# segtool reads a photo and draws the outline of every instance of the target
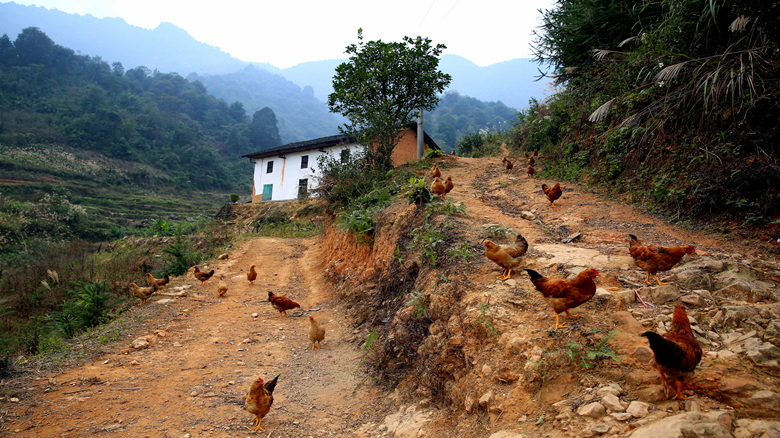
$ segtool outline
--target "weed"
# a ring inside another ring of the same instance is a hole
[[[407,301],[405,305],[413,307],[412,314],[414,317],[420,319],[424,317],[428,317],[429,315],[427,307],[430,301],[430,297],[416,290],[410,292],[411,298]]]
[[[482,302],[479,307],[480,315],[477,321],[487,327],[490,332],[494,335],[498,335],[499,332],[493,323],[492,320],[496,315],[489,311],[489,304],[486,302]]]
[[[404,197],[409,198],[409,204],[416,203],[417,205],[428,204],[432,199],[432,194],[424,179],[411,177],[408,185],[404,187],[405,192]]]
[[[464,266],[468,265],[469,261],[476,258],[476,256],[470,252],[470,245],[468,242],[464,242],[459,245],[450,248],[449,252],[449,256],[453,258],[458,259]]]
[[[434,228],[432,224],[425,222],[424,224],[416,228],[412,231],[413,235],[412,241],[406,248],[420,248],[420,261],[423,263],[427,261],[433,265],[436,265],[439,253],[439,244],[443,243],[445,239],[444,232],[439,229]]]
[[[199,261],[197,255],[192,250],[188,241],[184,241],[181,235],[179,234],[172,243],[162,249],[164,253],[168,254],[170,257],[163,271],[166,274],[177,276],[183,275],[188,269]]]
[[[609,345],[610,340],[616,335],[617,331],[611,331],[609,334],[600,340],[593,347],[586,347],[576,342],[571,342],[565,345],[566,350],[565,352],[568,358],[583,368],[589,369],[594,367],[593,361],[610,358],[619,362],[623,362],[617,354]]]
[[[503,225],[490,225],[484,228],[493,237],[506,237],[508,233],[513,233],[513,229],[509,228],[502,224]]]

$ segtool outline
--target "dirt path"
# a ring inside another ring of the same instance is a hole
[[[47,437],[78,437],[104,432],[127,437],[154,436],[174,437],[191,436],[251,436],[250,415],[242,409],[243,397],[257,375],[269,379],[281,374],[275,393],[275,404],[263,423],[266,432],[262,436],[297,437],[351,436],[354,429],[375,417],[382,418],[384,407],[369,385],[359,385],[365,375],[356,372],[362,356],[346,317],[338,310],[321,275],[316,239],[285,239],[257,238],[246,242],[233,252],[229,260],[210,266],[218,273],[203,286],[188,274],[172,282],[167,291],[186,290],[187,297],[154,296],[147,306],[172,306],[171,318],[161,321],[151,321],[146,334],[151,346],[138,350],[130,348],[105,356],[94,362],[30,383],[32,400],[17,420],[6,424],[6,431],[18,432],[14,436]],[[301,302],[303,311],[288,312],[291,317],[281,318],[266,300],[268,290]],[[308,314],[322,321],[327,331],[322,350],[310,350]],[[260,274],[253,287],[246,279],[246,270],[252,263],[258,266]],[[229,284],[229,290],[225,298],[218,298],[216,291],[219,275]]]
[[[190,274],[174,280],[167,292],[186,291],[186,297],[155,296],[146,306],[166,306],[168,311],[146,323],[148,329],[136,336],[148,336],[149,348],[130,349],[132,338],[122,340],[119,349],[88,364],[56,374],[33,377],[7,416],[3,432],[23,437],[75,437],[103,433],[130,437],[145,436],[183,437],[206,436],[251,436],[250,415],[242,409],[243,398],[252,380],[260,375],[267,380],[281,374],[275,394],[275,405],[263,423],[266,432],[262,436],[290,437],[365,436],[357,431],[365,424],[380,424],[393,409],[386,393],[362,383],[366,375],[357,371],[363,355],[358,346],[367,334],[352,331],[347,310],[340,308],[323,273],[317,237],[306,239],[253,238],[236,246],[228,259],[207,267],[218,273],[202,287]],[[627,255],[627,233],[634,233],[651,243],[660,245],[695,244],[699,252],[739,258],[750,252],[746,243],[716,238],[668,224],[629,205],[612,201],[565,183],[562,197],[553,209],[539,188],[543,182],[552,185],[554,181],[526,177],[524,165],[517,164],[512,172],[502,169],[500,157],[478,159],[445,157],[444,176],[453,176],[456,185],[449,198],[464,205],[473,229],[493,223],[521,232],[529,241],[532,253],[542,245],[560,245],[560,238],[579,231],[583,235],[568,247],[593,248],[606,255]],[[282,320],[267,300],[268,290],[300,302],[303,309]],[[326,325],[327,334],[321,350],[309,350],[307,317],[309,313]],[[471,275],[495,283],[499,268],[485,259]],[[244,273],[254,263],[261,274],[255,285],[249,285]],[[215,290],[220,276],[230,285],[226,298],[218,298]],[[640,281],[644,272],[626,267],[627,274]],[[533,220],[520,218],[523,211],[533,212]]]

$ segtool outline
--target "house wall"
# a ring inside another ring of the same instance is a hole
[[[328,148],[325,153],[315,149],[303,152],[287,153],[282,157],[276,156],[259,159],[255,162],[253,183],[252,202],[262,202],[263,194],[263,186],[269,184],[273,185],[271,201],[298,199],[299,179],[308,179],[308,191],[316,187],[316,182],[314,177],[317,172],[318,158],[326,153],[339,156],[342,150],[348,147],[353,148],[357,145],[352,145],[344,145]],[[303,156],[308,156],[308,168],[301,169],[301,161]],[[267,173],[268,161],[274,162],[272,174]]]
[[[417,159],[417,134],[416,130],[409,129],[404,131],[401,139],[394,149],[392,156],[393,164],[397,166],[404,164]],[[423,153],[428,150],[427,144],[425,144]]]

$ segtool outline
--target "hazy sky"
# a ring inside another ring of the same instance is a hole
[[[357,29],[363,27],[364,40],[400,41],[403,36],[430,38],[434,44],[443,43],[448,48],[442,53],[460,55],[481,66],[517,58],[531,57],[532,32],[540,23],[539,9],[551,9],[555,0],[275,0],[229,0],[207,1],[179,0],[13,0],[18,4],[42,6],[69,13],[90,14],[96,17],[121,17],[129,24],[150,29],[156,28],[161,22],[170,22],[185,30],[197,40],[217,47],[246,62],[266,62],[280,68],[286,68],[301,62],[345,58],[344,47],[357,42]]]

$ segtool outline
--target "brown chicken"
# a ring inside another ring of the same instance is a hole
[[[453,149],[451,152],[452,157],[453,156],[456,156],[457,155],[456,150]]]
[[[651,284],[650,278],[651,274],[659,285],[669,284],[660,281],[656,274],[660,271],[665,271],[669,270],[677,264],[685,254],[694,254],[696,249],[692,246],[663,247],[649,246],[645,246],[639,241],[635,235],[629,233],[630,241],[629,252],[638,267],[648,272],[644,283]]]
[[[527,159],[528,157],[528,162],[529,166],[533,166],[535,163],[535,157],[536,157],[538,153],[538,149],[537,151],[534,151],[532,155],[529,155],[526,151],[525,156]]]
[[[503,163],[505,164],[505,168],[508,170],[510,170],[514,167],[513,166],[512,162],[505,157],[503,157],[502,162]]]
[[[219,297],[224,297],[225,295],[228,291],[228,287],[227,283],[223,280],[219,281],[217,290],[219,295]]]
[[[141,304],[144,304],[151,296],[155,292],[158,290],[159,286],[155,285],[147,287],[141,287],[136,285],[135,283],[131,282],[129,286],[134,296],[141,299]]]
[[[556,183],[552,188],[548,187],[546,184],[542,184],[542,189],[545,194],[550,202],[552,207],[554,207],[554,202],[561,197],[562,191],[560,187],[560,183]]]
[[[163,278],[158,279],[154,278],[152,274],[151,273],[147,273],[145,274],[148,286],[152,286],[156,285],[161,287],[167,285],[170,280],[169,275],[165,274]]]
[[[272,381],[265,383],[262,378],[258,377],[252,384],[245,398],[244,407],[249,413],[254,414],[253,424],[256,424],[255,431],[265,431],[262,427],[262,420],[269,411],[273,403],[273,392],[278,381],[279,375],[277,375]]]
[[[499,245],[489,240],[484,241],[486,257],[503,268],[502,275],[502,280],[508,280],[511,276],[512,268],[518,266],[522,257],[525,255],[528,249],[528,244],[522,235],[518,233],[514,243],[510,245]]]
[[[300,305],[286,297],[282,296],[275,295],[274,293],[269,291],[268,294],[268,298],[273,307],[280,312],[280,318],[287,315],[286,311],[296,308],[300,308]]]
[[[441,179],[437,177],[436,177],[431,184],[430,189],[431,193],[435,195],[438,195],[444,197],[445,195],[445,186]]]
[[[444,196],[446,199],[446,195],[454,188],[454,184],[451,177],[447,177],[446,181],[444,183]]]
[[[437,164],[438,163],[434,163],[431,169],[431,176],[434,178],[440,178],[442,174]]]
[[[257,277],[257,273],[255,269],[255,265],[251,265],[250,269],[247,273],[247,280],[252,284]]]
[[[209,279],[213,276],[215,272],[213,269],[209,272],[201,271],[198,266],[194,266],[193,276],[194,275],[200,282],[201,280],[201,285],[202,285]]]
[[[671,330],[662,336],[649,330],[640,335],[648,339],[650,347],[654,354],[654,358],[652,362],[657,368],[662,380],[668,398],[669,381],[670,377],[675,380],[676,390],[675,400],[683,400],[689,398],[682,395],[682,390],[684,385],[683,378],[690,376],[701,360],[703,352],[701,346],[694,337],[687,314],[684,307],[679,305],[674,308]]]
[[[533,165],[529,165],[527,169],[527,174],[529,178],[532,178],[535,171]]]
[[[312,343],[312,349],[317,349],[321,348],[320,342],[324,340],[325,334],[325,329],[311,316],[309,316],[310,325],[309,336]],[[316,342],[316,347],[314,346]]]
[[[588,301],[595,295],[596,285],[593,279],[599,274],[597,270],[593,269],[584,270],[578,274],[576,278],[572,280],[556,279],[557,280],[549,279],[530,269],[524,269],[531,276],[531,280],[537,290],[541,292],[545,299],[552,307],[555,313],[556,321],[555,329],[567,327],[559,323],[559,314],[564,311],[569,319],[576,316],[570,314],[569,309],[575,308]]]

